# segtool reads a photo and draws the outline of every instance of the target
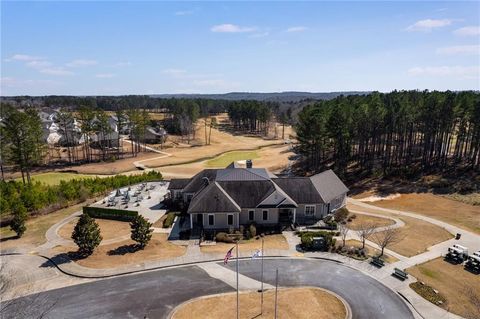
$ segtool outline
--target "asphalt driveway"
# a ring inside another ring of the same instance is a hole
[[[173,308],[183,302],[200,296],[234,291],[234,289],[218,279],[211,278],[205,271],[195,266],[160,270],[102,280],[43,292],[18,299],[2,313],[2,318],[39,318],[41,313],[48,309],[52,308],[44,318],[145,318],[166,318]],[[302,285],[323,287],[340,295],[348,302],[352,310],[353,318],[391,318],[400,319],[413,317],[409,309],[399,296],[369,276],[343,265],[328,261],[299,259],[266,259],[264,279],[268,283],[274,285],[275,269],[279,268],[279,285],[284,286],[297,286]],[[240,261],[240,272],[249,277],[260,280],[260,260],[247,261]],[[236,262],[232,261],[227,267],[234,269]]]

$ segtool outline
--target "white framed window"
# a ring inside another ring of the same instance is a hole
[[[310,217],[315,215],[315,205],[306,205],[305,208],[305,216],[310,216]]]
[[[263,210],[262,212],[262,216],[264,221],[268,220],[268,210]]]
[[[227,214],[227,224],[230,226],[232,226],[234,222],[234,215],[232,214]]]
[[[249,210],[248,213],[248,217],[249,221],[253,221],[254,220],[255,210]]]
[[[215,224],[215,215],[213,214],[208,214],[208,225],[210,226],[214,226]]]

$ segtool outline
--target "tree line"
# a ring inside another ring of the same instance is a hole
[[[386,94],[376,92],[363,96],[341,96],[328,101],[321,101],[308,105],[299,113],[296,128],[298,143],[297,152],[301,155],[300,166],[303,170],[314,172],[333,167],[339,174],[344,174],[348,171],[373,172],[378,169],[385,175],[396,174],[405,176],[414,175],[420,172],[436,171],[452,167],[462,167],[478,170],[480,165],[480,93],[468,91],[460,92],[394,91]]]

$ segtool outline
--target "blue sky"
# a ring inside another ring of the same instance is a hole
[[[235,91],[263,92],[296,91],[320,92],[358,90],[429,89],[447,90],[479,89],[480,47],[479,19],[480,2],[269,2],[1,2],[1,95],[42,95],[46,94],[99,95],[172,93],[221,93]]]

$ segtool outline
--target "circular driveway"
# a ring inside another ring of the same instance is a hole
[[[16,299],[3,315],[7,318],[28,318],[35,314],[47,311],[45,318],[145,318],[166,318],[173,308],[190,299],[206,295],[235,291],[232,287],[217,279],[211,278],[205,271],[195,266],[178,267],[123,276],[52,290]],[[264,276],[265,282],[274,285],[275,269],[279,269],[279,286],[317,286],[333,291],[345,299],[351,307],[353,318],[413,318],[409,309],[399,296],[372,278],[346,266],[329,261],[302,259],[265,259],[265,269]],[[260,280],[260,260],[240,261],[240,272],[249,277]],[[232,261],[227,267],[234,270],[236,262]]]

